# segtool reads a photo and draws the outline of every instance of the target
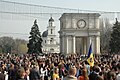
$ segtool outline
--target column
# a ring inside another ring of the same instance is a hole
[[[68,54],[68,46],[69,48],[68,43],[68,36],[66,36],[66,54]],[[64,49],[65,49],[65,48],[64,47]]]
[[[64,47],[65,43],[64,45],[64,36],[62,34],[61,39],[62,37],[60,44],[61,42],[61,47],[60,45],[61,49],[62,54],[66,53],[65,52]]]
[[[65,44],[64,40],[64,36],[62,36],[62,42],[63,40],[62,45],[62,49],[63,55],[65,53],[64,46],[65,45],[64,42]]]
[[[87,41],[85,36],[83,39],[83,54],[87,54]]]
[[[73,53],[77,53],[75,51],[75,36],[72,37],[73,41],[72,39],[73,43],[72,41],[73,45]]]
[[[96,54],[100,54],[100,36],[96,36],[96,40],[95,38],[96,44]]]
[[[96,39],[95,41],[96,36],[92,36],[91,39],[92,47],[92,51],[95,55],[96,51],[96,44],[95,46],[96,42]]]
[[[64,38],[60,35],[59,39],[60,37],[60,53],[64,53],[62,51],[62,41],[63,43],[62,38]]]
[[[87,55],[89,50],[89,49],[91,42],[91,37],[87,37]]]

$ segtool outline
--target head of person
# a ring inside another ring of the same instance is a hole
[[[110,80],[116,80],[116,76],[115,72],[111,71],[110,70],[107,74],[107,79]]]
[[[75,66],[71,66],[69,69],[69,75],[75,76],[76,74],[76,67]]]
[[[59,71],[57,67],[54,68],[54,73],[57,74],[58,74]]]
[[[85,80],[89,80],[87,70],[85,67],[83,70],[82,68],[82,76],[84,76]]]
[[[100,72],[100,70],[98,66],[93,66],[93,71],[94,71],[98,73]]]
[[[39,66],[37,62],[33,62],[32,64],[34,69],[35,67],[38,71],[39,70]]]
[[[100,76],[98,76],[97,80],[105,80]]]
[[[0,68],[0,72],[4,71],[3,70],[1,66]]]
[[[26,66],[25,67],[25,71],[27,77],[30,73],[30,68]]]
[[[19,78],[24,78],[25,76],[25,71],[23,67],[20,67],[17,72]]]
[[[85,76],[87,75],[87,69],[82,69],[82,75]]]

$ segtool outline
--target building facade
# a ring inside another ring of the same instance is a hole
[[[55,33],[55,28],[56,26],[54,24],[54,19],[51,17],[48,22],[49,24],[46,31],[44,31],[42,35],[43,43],[42,42],[43,48],[43,53],[59,53],[60,51],[59,42],[57,41],[57,37]]]
[[[98,54],[100,54],[100,35],[99,20],[100,14],[96,13],[64,13],[60,18],[60,29],[59,33],[60,35],[60,53],[65,54],[70,54],[74,53],[75,55],[75,53],[80,54],[87,54],[89,49],[90,43],[92,43],[92,47],[93,53]]]

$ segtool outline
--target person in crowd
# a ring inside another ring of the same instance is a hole
[[[30,80],[29,76],[30,72],[30,68],[26,66],[24,67],[25,71],[25,80]]]
[[[61,80],[63,80],[63,78],[67,76],[67,70],[65,68],[64,63],[60,63],[62,64],[59,64],[58,69],[59,67],[59,75]]]
[[[8,73],[8,80],[18,80],[18,78],[20,79],[31,80],[41,80],[41,75],[43,75],[43,80],[53,80],[54,76],[56,80],[57,79],[70,80],[75,80],[79,77],[84,75],[84,76],[88,75],[89,80],[120,80],[120,56],[119,54],[111,55],[99,55],[98,57],[96,56],[94,60],[95,64],[93,67],[89,67],[91,66],[89,64],[85,62],[86,56],[83,58],[82,59],[80,54],[70,54],[66,55],[53,53],[49,54],[46,54],[44,58],[42,57],[36,56],[29,54],[19,54],[21,55],[14,54],[10,54],[8,55],[3,53],[1,54],[0,55],[0,66],[2,69],[2,71],[0,71],[0,75],[1,74],[5,75],[4,74]],[[22,66],[24,69],[22,72],[20,69]],[[43,64],[42,71],[41,70],[41,64]],[[58,70],[53,70],[56,68],[58,68]],[[72,67],[75,66],[75,68]],[[15,73],[19,72],[18,73],[18,74]],[[0,78],[2,77],[1,75]],[[87,74],[86,72],[87,70]],[[5,79],[7,80],[7,78]],[[2,80],[1,78],[0,80]],[[58,76],[55,76],[56,75]],[[24,79],[23,78],[24,76]]]
[[[82,71],[82,75],[78,77],[78,80],[89,80],[88,73],[87,74],[87,69],[85,67]]]
[[[48,80],[49,74],[48,72],[49,70],[47,63],[44,67],[44,72],[45,70],[44,76],[44,80]]]
[[[45,78],[47,78],[47,72],[48,74],[47,69],[47,67],[44,62],[40,65],[40,70],[41,80],[45,80]],[[47,80],[48,79],[46,79],[46,80]]]
[[[17,74],[17,80],[25,80],[25,71],[23,67],[22,67],[18,69]]]
[[[109,71],[107,75],[107,80],[116,80],[116,76],[115,72],[111,71]]]
[[[30,71],[30,76],[29,74],[30,80],[40,80],[40,73],[38,64],[35,62],[33,63],[33,67]]]
[[[56,67],[55,66],[53,73],[52,80],[60,80],[59,73],[59,69]]]
[[[106,73],[105,68],[102,64],[101,68],[101,72],[98,74],[103,77],[103,79],[107,80],[105,79],[107,79],[107,71]]]
[[[50,75],[50,79],[53,80],[53,76],[54,68],[55,68],[53,63],[50,64],[50,69],[49,73]]]
[[[3,72],[2,74],[2,67],[0,67],[0,80],[5,80],[5,76]]]
[[[69,69],[69,74],[63,79],[66,80],[77,80],[77,77],[75,76],[76,74],[76,67],[75,66],[71,66]]]
[[[88,62],[86,60],[85,62],[85,66],[87,70],[87,73],[89,76],[90,72],[90,66]]]
[[[117,80],[120,80],[120,60],[119,63],[116,65],[118,66],[117,69],[118,69]]]
[[[16,72],[18,71],[18,67],[20,67],[16,64],[11,63],[10,69],[8,71],[8,80],[17,80],[17,76]]]
[[[91,72],[89,76],[89,80],[97,80],[99,75],[99,70],[98,66],[93,66],[92,70],[93,69]]]
[[[97,80],[105,80],[100,76],[99,77],[98,75]]]
[[[77,62],[76,65],[76,71],[77,69],[76,75],[77,79],[81,74],[81,67],[80,62]]]

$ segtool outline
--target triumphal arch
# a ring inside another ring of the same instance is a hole
[[[100,33],[99,20],[100,14],[98,13],[64,13],[60,18],[60,32],[59,30],[60,38],[60,52],[63,54],[70,54],[74,53],[81,54],[87,54],[88,52],[90,43],[92,43],[92,52],[96,54],[100,54]]]

